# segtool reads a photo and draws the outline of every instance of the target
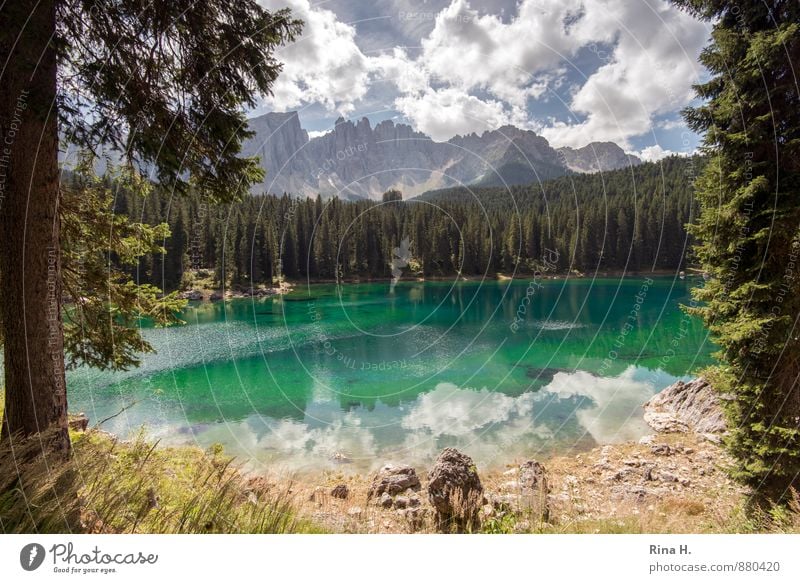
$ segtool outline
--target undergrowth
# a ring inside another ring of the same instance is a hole
[[[67,460],[41,454],[40,438],[0,440],[0,531],[6,533],[276,533],[319,532],[313,525],[298,517],[293,506],[290,484],[276,486],[261,478],[247,478],[234,467],[232,459],[223,455],[220,447],[207,451],[192,447],[159,447],[141,435],[130,441],[121,441],[101,431],[91,430],[85,433],[73,434],[73,451]]]

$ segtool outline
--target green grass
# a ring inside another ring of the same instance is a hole
[[[222,453],[220,447],[208,452],[192,447],[159,447],[141,435],[127,443],[99,431],[73,434],[73,451],[67,460],[41,455],[40,439],[0,441],[0,533],[311,533],[322,531],[298,516],[294,509],[289,485],[275,486],[263,479],[246,477],[233,466],[233,460]]]

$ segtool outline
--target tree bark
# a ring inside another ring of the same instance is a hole
[[[3,328],[6,402],[2,430],[4,439],[53,432],[42,445],[66,453],[69,449],[63,343],[60,235],[56,59],[54,36],[56,25],[56,0],[15,0],[2,6],[4,30],[0,31],[3,64],[0,73],[0,230],[3,239],[0,254],[0,298]]]

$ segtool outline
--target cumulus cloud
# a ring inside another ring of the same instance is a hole
[[[340,22],[332,11],[312,6],[308,0],[261,0],[261,4],[272,10],[289,6],[294,15],[305,22],[303,33],[295,42],[279,49],[276,56],[284,63],[284,68],[274,87],[274,95],[265,100],[267,106],[279,111],[287,110],[311,103],[321,103],[329,110],[345,114],[353,111],[356,102],[364,97],[368,89],[369,73],[369,61],[355,43],[355,27]]]
[[[395,107],[411,121],[416,129],[427,134],[436,141],[445,141],[457,134],[464,134],[495,129],[510,122],[510,117],[502,102],[495,100],[483,100],[454,88],[440,90],[428,89],[423,94],[399,97],[395,102]]]
[[[307,132],[310,140],[311,139],[312,139],[323,136],[329,133],[330,133],[331,130],[327,130],[313,131],[313,130]]]
[[[646,147],[640,151],[632,153],[644,161],[653,162],[657,161],[669,156],[677,154],[676,152],[662,148],[660,145],[657,144],[652,146]]]
[[[694,20],[687,14],[670,7],[661,0],[647,0],[635,3],[618,0],[607,5],[619,31],[617,44],[609,61],[592,74],[574,95],[570,104],[573,111],[586,116],[585,121],[575,124],[558,124],[544,132],[545,137],[560,145],[581,146],[589,135],[593,141],[612,140],[627,146],[629,138],[645,134],[653,128],[653,116],[678,109],[692,98],[693,91],[691,85],[699,79],[700,70],[696,59],[707,38],[706,26]]]
[[[516,17],[505,20],[494,14],[481,14],[466,0],[455,0],[436,16],[434,29],[422,41],[422,53],[409,68],[418,75],[413,92],[399,84],[398,107],[420,131],[436,130],[439,140],[480,127],[476,120],[461,121],[465,115],[486,115],[484,125],[490,128],[509,123],[538,130],[556,145],[582,146],[591,141],[614,140],[627,147],[629,139],[652,130],[654,116],[675,110],[686,104],[692,95],[691,83],[699,78],[696,58],[707,37],[706,27],[662,0],[647,0],[633,3],[620,0],[521,0]],[[578,77],[566,108],[581,122],[567,122],[537,118],[531,104],[563,84],[571,73]],[[584,78],[573,62],[579,51],[587,47],[599,57],[601,66]],[[421,81],[427,78],[429,86],[421,90]]]
[[[312,6],[308,0],[261,0],[272,9],[287,3],[307,25],[300,40],[280,51],[279,57],[287,63],[268,105],[283,110],[314,103],[344,114],[352,112],[371,88],[376,88],[382,102],[402,113],[413,126],[439,140],[474,131],[493,129],[508,123],[539,132],[556,146],[582,146],[591,141],[614,141],[630,150],[632,139],[651,133],[658,125],[656,120],[671,116],[692,99],[692,84],[700,78],[697,57],[708,36],[707,26],[663,0],[519,0],[514,14],[501,14],[493,2],[472,5],[468,0],[432,4],[430,13],[400,18],[402,1],[380,4],[405,32],[419,30],[419,46],[412,51],[387,40],[386,48],[363,53],[356,42],[356,24],[344,24],[324,3]],[[542,103],[557,104],[564,99],[560,112],[539,113]],[[360,11],[354,8],[346,12],[351,18]],[[659,155],[655,149],[644,155]]]

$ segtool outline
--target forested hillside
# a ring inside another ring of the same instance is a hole
[[[148,224],[167,222],[173,235],[164,242],[165,255],[145,257],[134,276],[141,282],[153,283],[169,290],[180,287],[186,270],[212,269],[218,282],[242,286],[270,284],[281,273],[285,278],[390,277],[393,250],[408,236],[412,258],[404,272],[439,275],[527,272],[545,267],[562,271],[679,269],[688,247],[685,226],[692,214],[691,179],[698,170],[699,160],[673,157],[657,162],[605,173],[567,176],[540,184],[503,188],[453,189],[430,193],[401,203],[386,195],[383,202],[267,196],[255,196],[239,203],[221,206],[207,203],[198,197],[181,198],[155,195],[145,199],[119,189],[114,210]],[[542,265],[544,256],[557,259],[555,267]]]

